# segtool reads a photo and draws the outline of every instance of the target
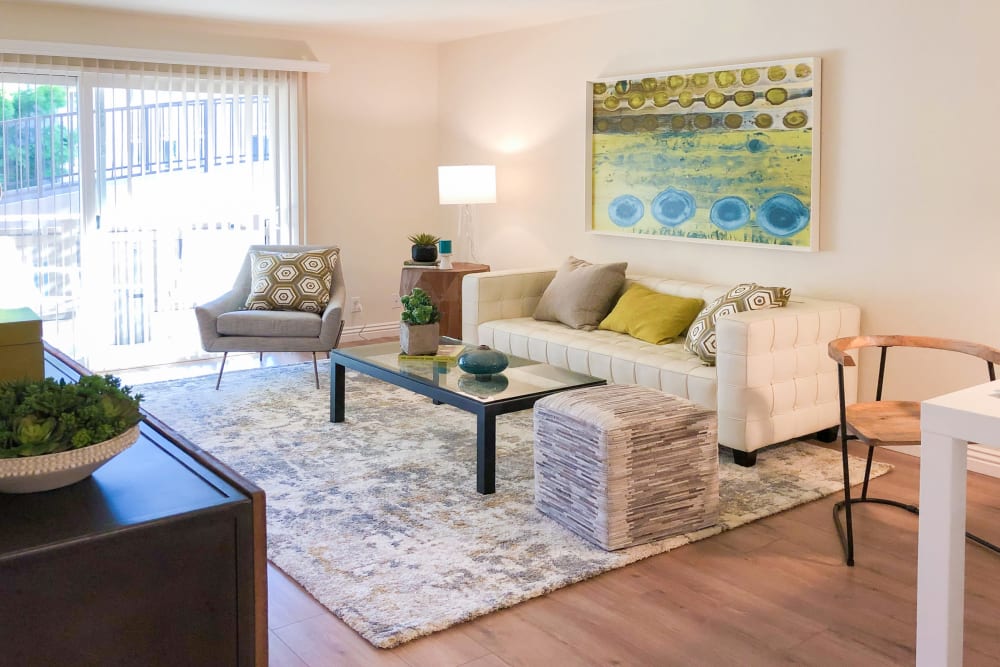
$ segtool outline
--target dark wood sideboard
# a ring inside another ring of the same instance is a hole
[[[54,491],[19,495],[0,494],[0,663],[19,667],[63,665],[267,666],[267,608],[264,492],[153,418],[146,414],[138,442],[82,482]],[[85,370],[49,346],[45,353],[46,376],[76,381]]]

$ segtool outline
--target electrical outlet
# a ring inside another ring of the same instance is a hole
[[[351,298],[351,313],[359,313],[363,311],[363,307],[361,301],[361,297],[355,296]]]
[[[391,297],[391,309],[401,309],[402,307],[400,297],[397,293],[392,293],[390,299]]]

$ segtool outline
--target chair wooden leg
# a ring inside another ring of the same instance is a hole
[[[320,388],[318,374],[317,358],[315,350],[312,354],[314,370],[315,382],[317,390]]]
[[[221,362],[220,367],[219,374],[217,379],[216,390],[219,389],[223,372],[225,363],[229,352],[225,352]]]

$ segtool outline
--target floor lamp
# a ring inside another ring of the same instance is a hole
[[[457,261],[478,262],[476,250],[475,231],[471,208],[473,204],[496,203],[496,188],[495,165],[458,165],[456,166],[439,166],[439,203],[443,205],[461,205],[456,254]]]

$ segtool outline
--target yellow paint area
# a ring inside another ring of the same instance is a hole
[[[756,225],[756,209],[770,197],[779,193],[793,194],[807,207],[811,207],[811,129],[794,130],[773,130],[593,134],[593,230],[701,238],[731,241],[809,246],[811,225],[791,237],[774,237]],[[669,187],[688,192],[694,199],[697,207],[693,217],[674,227],[663,225],[652,215],[650,208],[654,198]],[[724,196],[739,196],[750,205],[751,215],[749,224],[732,231],[722,230],[711,222],[709,216],[713,203]],[[620,227],[611,222],[607,209],[612,200],[625,193],[639,197],[645,208],[643,217],[633,227]]]

